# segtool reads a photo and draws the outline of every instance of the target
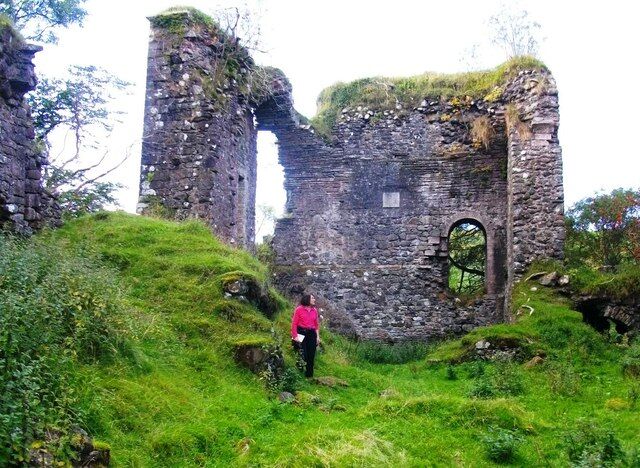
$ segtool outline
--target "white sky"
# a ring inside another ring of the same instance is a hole
[[[448,72],[465,71],[460,58],[473,43],[487,43],[487,18],[498,11],[500,4],[498,0],[374,1],[325,0],[321,1],[265,0],[257,5],[263,48],[268,51],[257,58],[259,63],[280,67],[292,82],[296,109],[309,117],[315,114],[315,99],[323,88],[335,82],[376,75],[403,76],[430,71]],[[560,97],[560,142],[563,148],[566,206],[598,190],[640,186],[640,147],[633,136],[638,134],[637,111],[640,107],[638,47],[640,43],[640,15],[634,2],[621,0],[572,2],[553,0],[521,1],[520,5],[542,25],[545,38],[539,57],[549,66],[557,81]],[[121,99],[117,106],[128,112],[108,140],[114,161],[131,145],[139,143],[142,130],[148,36],[147,17],[175,4],[189,4],[209,13],[222,5],[234,5],[233,1],[181,0],[88,0],[89,15],[83,27],[60,32],[59,46],[47,46],[36,58],[37,73],[59,76],[71,64],[99,66],[134,84],[132,94]],[[266,134],[259,137],[259,164],[258,203],[273,205],[279,213],[284,202],[281,170],[277,164],[273,136]],[[128,211],[134,211],[137,199],[139,164],[139,145],[135,145],[129,161],[113,177],[129,187],[120,194],[121,206]],[[493,67],[505,60],[498,50],[484,54],[480,67]]]

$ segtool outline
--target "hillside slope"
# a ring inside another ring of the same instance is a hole
[[[78,365],[76,384],[86,426],[92,435],[110,444],[114,466],[426,466],[489,466],[500,460],[522,466],[567,466],[572,459],[631,464],[634,450],[640,446],[640,387],[637,378],[623,375],[621,363],[633,359],[639,348],[613,344],[581,322],[581,316],[541,287],[534,291],[525,283],[514,296],[535,310],[525,309],[517,323],[478,329],[467,337],[435,346],[426,357],[413,349],[359,344],[326,333],[325,348],[318,357],[317,374],[344,380],[349,386],[320,384],[294,379],[289,371],[285,387],[299,390],[295,403],[283,404],[261,379],[233,361],[233,348],[238,341],[280,342],[290,368],[295,358],[288,348],[287,329],[291,306],[282,301],[274,323],[252,306],[224,297],[220,276],[232,272],[249,275],[264,283],[268,277],[268,269],[248,254],[222,245],[198,222],[176,223],[118,213],[102,213],[69,223],[47,237],[47,242],[88,251],[118,269],[127,308],[118,319],[130,349],[111,361]],[[479,340],[512,345],[523,361],[537,354],[545,357],[541,364],[528,368],[519,363],[469,361]]]

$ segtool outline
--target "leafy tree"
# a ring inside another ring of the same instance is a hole
[[[100,148],[100,140],[110,133],[120,113],[110,107],[113,97],[112,92],[125,92],[129,84],[94,66],[71,66],[68,70],[68,77],[63,79],[42,78],[35,92],[28,96],[36,130],[36,137],[41,146],[50,155],[50,163],[44,170],[45,187],[50,191],[57,194],[61,206],[67,216],[76,216],[101,209],[106,205],[115,202],[114,193],[121,186],[115,183],[102,181],[104,177],[122,165],[129,155],[125,154],[115,164],[105,165],[109,157],[109,151],[103,151],[103,155],[91,164],[84,163],[87,152],[94,152]],[[55,130],[72,135],[73,147],[71,151],[55,156],[51,155],[52,144],[51,138]]]
[[[256,221],[256,228],[255,230],[256,234],[260,234],[263,227],[270,225],[275,222],[276,218],[275,208],[273,206],[265,204],[260,204],[255,208],[257,208]]]
[[[21,32],[26,39],[50,43],[57,43],[57,37],[55,30],[61,27],[65,28],[77,23],[81,25],[87,13],[83,6],[86,0],[0,0],[0,13],[7,16]]]
[[[486,256],[485,252],[486,248],[485,236],[480,227],[471,223],[463,223],[454,228],[451,232],[449,238],[449,260],[450,264],[449,287],[454,291],[458,293],[472,294],[482,290],[484,286],[485,266]]]
[[[619,266],[622,262],[640,261],[640,189],[628,189],[618,188],[607,194],[600,194],[578,201],[566,214],[567,232],[567,258],[570,262],[579,263],[585,262],[597,267],[602,266],[612,268]]]

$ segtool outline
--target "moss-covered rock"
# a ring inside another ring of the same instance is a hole
[[[267,318],[272,318],[278,309],[282,301],[277,296],[266,284],[262,282],[255,276],[246,272],[238,271],[232,271],[219,276],[218,279],[226,296],[246,301],[258,308]]]

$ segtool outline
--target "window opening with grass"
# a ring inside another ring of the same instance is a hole
[[[486,235],[484,227],[477,221],[469,219],[465,219],[454,224],[449,233],[448,240],[448,253],[449,266],[448,285],[450,289],[457,294],[472,295],[484,292],[485,286],[486,254]]]

